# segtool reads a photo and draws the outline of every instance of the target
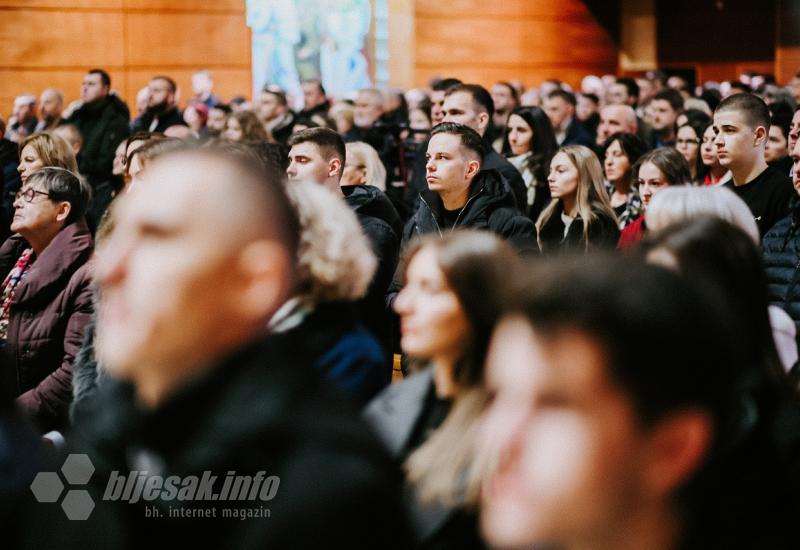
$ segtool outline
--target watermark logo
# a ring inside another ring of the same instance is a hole
[[[69,520],[87,520],[96,505],[87,490],[71,488],[77,486],[85,486],[91,478],[95,469],[89,458],[86,454],[69,454],[59,472],[40,472],[34,478],[30,487],[37,501],[41,503],[57,503],[62,496],[61,507]],[[65,493],[66,487],[70,487]]]
[[[149,475],[147,471],[130,471],[125,474],[115,471],[110,472],[102,498],[103,501],[120,501],[132,504],[142,501],[155,502],[160,506],[147,507],[147,517],[163,517],[159,509],[166,509],[170,517],[187,517],[186,502],[215,502],[234,501],[239,502],[270,501],[276,497],[280,482],[279,476],[267,476],[263,470],[251,475],[239,475],[234,471],[227,471],[224,477],[205,470],[201,475],[171,476]],[[69,520],[85,520],[89,518],[96,504],[87,490],[78,488],[88,484],[95,470],[87,454],[69,454],[59,472],[41,472],[36,475],[30,487],[37,501],[41,503],[59,503]],[[223,517],[269,517],[269,509],[249,506],[243,508],[220,508]],[[216,517],[217,506],[194,511],[206,513],[206,517]],[[180,503],[174,507],[170,505],[174,500]],[[217,483],[221,478],[221,487],[217,490]]]

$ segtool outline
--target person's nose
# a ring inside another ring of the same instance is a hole
[[[101,288],[109,286],[119,282],[123,279],[125,270],[125,262],[129,252],[129,244],[125,242],[122,238],[115,238],[112,236],[107,241],[97,252],[94,270],[94,279]]]

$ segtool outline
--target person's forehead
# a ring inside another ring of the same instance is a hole
[[[475,106],[470,94],[466,92],[456,92],[445,97],[444,100],[445,106],[455,106],[465,110],[475,110]]]
[[[88,73],[84,78],[84,82],[87,83],[99,84],[101,81],[101,75],[97,73]]]
[[[639,168],[639,173],[640,179],[658,179],[662,177],[662,172],[654,163],[650,162],[646,162]]]
[[[317,144],[310,141],[299,143],[292,146],[289,155],[290,157],[299,156],[305,156],[311,158],[322,158],[321,152],[319,147]]]
[[[428,151],[429,153],[440,152],[453,152],[458,150],[461,144],[460,136],[444,133],[437,133],[429,140]]]
[[[671,104],[665,99],[654,99],[651,103],[652,107],[656,109],[665,110],[672,110]]]
[[[723,110],[715,112],[713,119],[715,125],[719,126],[726,125],[740,127],[747,126],[747,120],[743,113],[737,110],[731,109],[723,109]]]

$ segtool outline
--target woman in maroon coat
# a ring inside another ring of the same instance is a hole
[[[14,201],[15,212],[11,227],[14,234],[0,248],[0,342],[11,359],[11,366],[0,373],[3,390],[17,397],[17,403],[44,431],[63,428],[71,395],[71,365],[81,345],[84,328],[92,313],[89,266],[87,262],[93,253],[93,243],[84,216],[90,197],[90,188],[80,177],[62,168],[46,167],[37,171],[29,177]]]

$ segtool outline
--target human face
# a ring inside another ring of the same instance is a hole
[[[444,133],[435,135],[430,139],[426,155],[426,180],[431,191],[440,192],[460,192],[468,190],[472,179],[479,169],[478,161],[471,161],[463,152],[459,136]]]
[[[205,365],[243,340],[252,329],[242,318],[242,287],[246,282],[241,252],[248,242],[243,235],[245,224],[235,221],[236,203],[230,199],[227,183],[243,176],[223,162],[194,155],[148,166],[143,180],[130,193],[123,195],[115,209],[115,230],[98,251],[95,276],[103,297],[98,313],[97,352],[114,375],[122,379],[141,380],[143,375],[180,379],[191,375],[198,365]]]
[[[630,111],[623,106],[605,106],[601,111],[597,135],[597,145],[603,145],[608,138],[615,133],[620,132],[624,132],[635,133],[635,117],[633,118],[634,126],[632,127],[630,119],[631,115]]]
[[[394,302],[393,307],[400,317],[401,335],[401,346],[404,352],[415,358],[427,360],[438,359],[453,361],[458,357],[469,332],[468,323],[464,310],[454,291],[448,286],[443,273],[436,260],[436,254],[430,247],[419,250],[409,262],[406,274],[406,283]]]
[[[309,110],[325,102],[325,96],[320,92],[319,85],[315,82],[307,82],[302,84],[302,88],[304,100],[304,109]]]
[[[576,117],[584,122],[586,120],[597,112],[597,104],[590,99],[580,94],[577,98]]]
[[[554,543],[565,547],[592,546],[586,542],[607,539],[623,518],[633,515],[641,497],[640,475],[643,440],[630,399],[616,386],[607,372],[603,350],[592,339],[580,332],[566,329],[551,335],[539,335],[524,319],[512,317],[502,321],[494,333],[487,358],[487,384],[492,401],[480,420],[479,443],[482,451],[497,459],[497,467],[484,486],[481,514],[482,531],[490,545],[500,547],[521,547],[544,543]]]
[[[348,153],[346,162],[344,168],[342,178],[340,182],[342,186],[351,185],[362,185],[367,183],[366,178],[366,167],[355,159],[350,158],[353,156]]]
[[[489,119],[488,113],[481,109],[473,100],[470,94],[466,92],[457,92],[445,97],[443,106],[444,116],[443,121],[463,124],[475,130],[481,135],[485,132]]]
[[[713,126],[708,126],[704,132],[703,139],[700,150],[702,161],[705,166],[713,166],[719,163],[714,143],[716,136],[714,132]]]
[[[281,114],[281,106],[277,96],[271,93],[262,92],[260,97],[259,108],[259,116],[262,121],[269,121],[275,118]]]
[[[172,105],[174,98],[174,94],[170,89],[169,85],[165,80],[159,79],[153,79],[148,86],[149,90],[148,107],[164,107]]]
[[[311,142],[305,142],[294,145],[289,152],[289,165],[287,169],[287,174],[290,181],[308,180],[320,184],[326,184],[330,178],[335,178],[338,174],[340,168],[339,159],[334,159],[327,161],[324,159],[318,146]]]
[[[21,189],[20,196],[16,197],[13,203],[15,210],[10,228],[13,233],[18,233],[30,241],[40,241],[44,238],[48,242],[62,227],[69,211],[64,212],[62,205],[67,203],[58,203],[51,201],[47,195],[47,191],[40,183],[34,186],[24,185]],[[21,195],[30,188],[36,192],[31,202],[27,202]]]
[[[242,140],[243,136],[243,131],[239,122],[235,117],[232,116],[227,119],[226,124],[226,128],[224,134],[225,139],[234,142],[238,142]]]
[[[771,162],[779,160],[785,157],[789,154],[788,143],[786,137],[780,127],[771,124],[769,131],[769,135],[765,149],[765,159],[767,162]]]
[[[17,168],[20,174],[21,181],[24,185],[30,175],[44,166],[44,164],[35,148],[29,144],[22,149],[19,164]]]
[[[796,143],[800,140],[800,109],[794,113],[790,127],[789,133],[788,146],[790,151],[793,151]]]
[[[61,115],[63,105],[57,94],[51,90],[47,90],[40,96],[40,111],[42,116],[49,119],[53,119]]]
[[[764,142],[763,128],[759,128],[763,135],[759,135],[758,129],[752,128],[742,114],[737,111],[729,109],[721,111],[714,112],[714,129],[716,133],[715,143],[720,164],[728,168],[734,169],[739,166],[750,166],[758,159],[760,148]]]
[[[520,155],[526,153],[531,150],[532,145],[533,131],[526,121],[520,115],[512,114],[509,118],[507,127],[509,144],[513,155]]]
[[[495,84],[491,90],[491,95],[494,102],[495,111],[505,112],[514,108],[515,104],[511,92],[507,86],[499,84]]]
[[[432,106],[431,111],[432,127],[442,122],[445,116],[443,108],[445,96],[445,91],[433,91],[431,94],[431,98]]]
[[[207,121],[207,127],[209,131],[217,135],[221,134],[225,129],[226,117],[226,113],[218,109],[210,109]]]
[[[682,154],[689,164],[689,166],[693,166],[696,161],[700,145],[698,137],[693,128],[689,126],[683,126],[678,130],[676,142],[676,149]]]
[[[618,139],[608,147],[605,153],[604,164],[605,174],[608,181],[614,183],[627,178],[629,179],[631,174],[631,165],[629,160],[622,148]]]
[[[556,198],[574,200],[577,194],[578,182],[578,171],[576,167],[565,153],[559,152],[552,158],[548,182],[552,198]]]
[[[126,147],[127,143],[125,140],[120,143],[116,149],[115,154],[113,161],[112,168],[112,174],[116,176],[122,176],[125,174],[126,152]]]
[[[91,73],[84,77],[81,88],[81,98],[84,103],[89,103],[103,98],[107,96],[109,92],[109,87],[102,84],[101,74]]]
[[[548,97],[545,101],[545,111],[555,129],[559,129],[566,120],[574,114],[574,108],[571,104],[560,97]]]
[[[795,145],[795,146],[792,152],[793,170],[793,185],[796,191],[800,196],[800,140]]]
[[[656,99],[650,102],[652,118],[652,126],[654,130],[659,131],[668,130],[674,127],[677,116],[676,112],[668,101],[663,99]]]
[[[367,128],[372,126],[378,119],[383,112],[382,103],[378,101],[377,97],[370,93],[360,93],[357,98],[354,109],[354,125],[361,128]]]
[[[431,122],[428,118],[425,113],[419,109],[414,109],[409,112],[409,128],[416,130],[431,130]]]
[[[15,118],[20,122],[25,122],[35,115],[35,101],[32,97],[25,97],[17,98],[14,103],[12,113]]]
[[[661,190],[670,186],[670,182],[667,181],[666,177],[660,169],[654,164],[650,162],[646,162],[639,168],[639,193],[644,207],[647,208],[653,196]]]
[[[623,105],[628,103],[629,96],[626,86],[619,83],[615,83],[610,85],[607,92],[606,97],[607,104],[618,105]]]

